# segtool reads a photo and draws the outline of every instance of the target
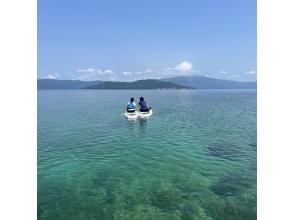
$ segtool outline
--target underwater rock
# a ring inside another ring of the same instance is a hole
[[[219,179],[219,181],[215,184],[211,186],[211,190],[216,194],[220,196],[229,196],[238,195],[240,194],[252,186],[252,178],[248,178],[248,175],[244,174],[235,173],[231,173],[227,175],[226,175]]]
[[[179,191],[171,189],[162,189],[164,190],[160,190],[152,192],[150,197],[151,199],[151,205],[157,207],[163,211],[167,211],[179,209],[183,201],[183,200]]]
[[[209,155],[221,158],[224,159],[231,160],[233,161],[238,159],[236,157],[240,156],[242,153],[241,149],[239,149],[237,145],[229,143],[219,143],[207,147],[207,152],[208,150]]]

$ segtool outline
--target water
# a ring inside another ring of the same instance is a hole
[[[222,219],[227,220],[256,219],[256,91],[204,90],[123,90],[119,91],[101,90],[38,90],[38,219],[45,219],[194,219]],[[139,97],[143,95],[153,108],[154,114],[147,120],[128,121],[121,115],[130,96]]]

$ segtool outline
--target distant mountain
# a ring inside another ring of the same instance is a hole
[[[181,76],[183,77],[179,77],[160,79],[163,81],[175,83],[180,85],[185,86],[193,87],[197,89],[256,89],[257,87],[257,83],[255,82],[244,82],[234,81],[219,79],[211,78],[203,76]]]
[[[38,89],[195,89],[193,88],[200,89],[256,89],[258,83],[254,82],[242,82],[211,78],[203,76],[183,76],[181,77],[167,78],[159,80],[152,79],[140,80],[132,82],[123,82],[101,81],[91,81],[69,80],[41,79],[38,79]]]
[[[102,82],[103,81],[89,81],[71,80],[64,80],[46,79],[38,79],[37,84],[38,89],[81,89],[85,87],[96,85]]]
[[[180,85],[170,82],[166,82],[152,79],[148,79],[146,80],[140,80],[132,82],[116,82],[108,81],[97,84],[97,85],[85,87],[85,89],[194,89],[193,87]]]

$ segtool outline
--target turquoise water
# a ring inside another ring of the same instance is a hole
[[[38,219],[197,219],[252,220],[256,218],[256,91],[204,90],[123,90],[119,91],[101,90],[38,90]],[[153,108],[154,114],[147,120],[128,121],[121,115],[130,96],[139,97],[143,95]]]

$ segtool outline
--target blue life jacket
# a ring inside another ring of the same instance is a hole
[[[141,109],[148,109],[147,105],[145,101],[140,101],[139,104],[141,107]]]
[[[127,106],[127,109],[135,109],[136,108],[133,102],[131,104],[130,102]]]

